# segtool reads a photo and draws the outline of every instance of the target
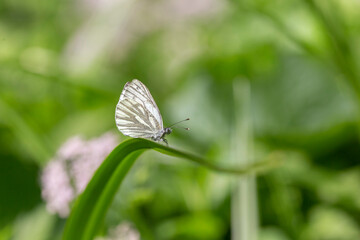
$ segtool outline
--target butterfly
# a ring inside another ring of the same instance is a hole
[[[177,122],[169,127],[164,128],[161,114],[149,90],[141,81],[136,79],[126,83],[118,101],[115,112],[115,120],[117,127],[124,135],[136,138],[146,138],[151,139],[154,141],[162,141],[168,144],[166,138],[164,137],[172,132],[171,126],[174,126]],[[189,120],[188,118],[177,123]],[[184,129],[188,130],[190,129],[186,128]]]

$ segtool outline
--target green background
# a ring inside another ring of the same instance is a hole
[[[328,0],[225,1],[207,0],[186,1],[174,0],[139,1],[120,0],[98,1],[85,0],[69,1],[1,0],[0,5],[0,239],[29,240],[41,240],[60,239],[65,220],[47,212],[41,196],[40,176],[43,168],[66,139],[78,134],[88,138],[96,137],[107,131],[112,131],[119,136],[119,142],[127,138],[115,129],[114,110],[124,84],[136,77],[148,87],[161,110],[165,125],[190,117],[190,121],[182,124],[192,130],[175,129],[168,139],[170,146],[196,153],[219,164],[230,165],[233,148],[233,133],[238,126],[236,115],[246,119],[250,133],[251,154],[256,159],[263,159],[274,153],[283,153],[281,166],[257,178],[259,225],[258,235],[261,240],[354,240],[360,238],[360,144],[359,140],[360,114],[360,2],[355,0]],[[155,239],[231,239],[231,178],[155,152],[146,152],[136,163],[118,194],[105,222],[105,229],[124,220],[131,221],[143,236],[151,236]],[[243,111],[238,99],[246,101],[248,111]],[[245,86],[248,98],[241,90]],[[239,138],[238,145],[245,144]],[[240,94],[236,91],[239,82]]]

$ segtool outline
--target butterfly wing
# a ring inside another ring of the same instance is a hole
[[[136,138],[150,138],[156,135],[159,131],[163,130],[163,123],[161,115],[159,110],[154,100],[146,86],[138,80],[134,79],[133,81],[126,83],[122,92],[118,103],[116,107],[115,116],[116,125],[121,132],[125,135]]]

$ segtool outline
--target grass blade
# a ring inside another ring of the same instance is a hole
[[[234,168],[228,168],[216,165],[195,155],[187,153],[144,139],[132,139],[125,141],[115,148],[105,160],[95,173],[84,192],[80,196],[76,202],[68,219],[65,228],[63,236],[63,240],[92,240],[100,228],[106,214],[107,210],[111,204],[114,196],[122,181],[138,156],[146,149],[152,149],[168,155],[180,157],[194,162],[210,169],[220,172],[240,175],[262,171],[274,165],[274,159],[265,162],[261,162],[238,169]]]

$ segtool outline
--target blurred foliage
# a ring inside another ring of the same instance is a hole
[[[239,78],[248,79],[251,85],[251,98],[255,157],[261,159],[276,151],[285,152],[283,166],[275,171],[258,178],[258,187],[261,240],[284,240],[288,239],[311,240],[351,240],[360,238],[360,170],[358,166],[360,155],[359,129],[360,79],[360,2],[356,0],[341,1],[299,0],[254,1],[224,0],[172,0],[140,1],[118,0],[100,1],[84,0],[62,1],[40,1],[1,0],[0,6],[0,239],[43,239],[60,239],[64,220],[47,213],[41,200],[39,178],[43,167],[55,153],[58,147],[71,136],[79,134],[89,137],[97,136],[110,129],[115,130],[114,109],[123,85],[135,77],[147,84],[162,112],[166,125],[190,116],[190,133],[177,129],[169,138],[170,145],[183,148],[223,164],[228,164],[230,137],[233,127],[234,110],[232,81]],[[132,221],[145,239],[230,239],[230,178],[183,162],[153,153],[146,153],[135,165],[120,190],[106,221],[106,227],[113,226],[123,220]]]

